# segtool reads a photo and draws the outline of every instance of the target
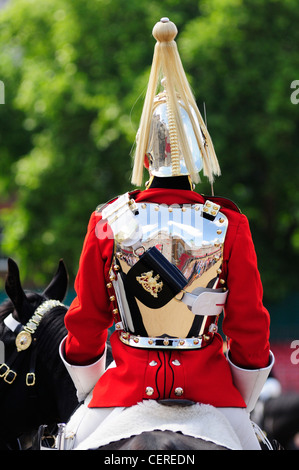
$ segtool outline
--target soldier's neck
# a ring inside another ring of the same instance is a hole
[[[146,186],[146,189],[153,188],[171,189],[186,190],[193,190],[193,185],[189,176],[183,176],[165,177],[161,177],[153,176],[155,177],[151,178]]]

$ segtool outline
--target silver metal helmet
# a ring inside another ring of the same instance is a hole
[[[178,142],[179,160],[179,165],[174,174],[173,161],[171,157],[171,134],[175,132],[172,127],[172,122],[167,103],[166,93],[163,92],[156,96],[154,102],[154,108],[150,130],[149,141],[146,155],[148,159],[150,174],[155,176],[164,177],[184,175],[189,175],[190,171],[187,168],[183,154],[180,147],[180,142]],[[191,122],[184,103],[178,99],[183,126],[192,155],[195,169],[198,173],[202,170],[203,164],[203,160]],[[205,140],[193,109],[189,104],[189,107],[199,131],[203,147],[205,144]]]
[[[167,18],[163,18],[153,27],[153,35],[157,41],[154,52],[153,61],[139,127],[136,138],[136,147],[131,181],[134,185],[141,186],[143,179],[143,170],[146,156],[149,164],[149,170],[152,176],[172,176],[189,175],[193,183],[200,182],[199,171],[203,168],[203,174],[213,183],[215,175],[220,175],[220,169],[211,138],[197,106],[196,102],[186,76],[178,51],[175,39],[177,32],[176,26]],[[162,84],[164,91],[157,96],[157,91],[161,77],[163,77]]]

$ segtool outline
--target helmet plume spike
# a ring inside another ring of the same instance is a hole
[[[165,85],[166,100],[170,139],[172,172],[172,176],[180,175],[180,152],[183,157],[189,174],[194,184],[199,181],[198,169],[194,166],[194,161],[182,119],[179,100],[183,103],[192,125],[193,130],[203,161],[203,172],[212,184],[215,175],[220,175],[220,169],[211,138],[196,104],[181,61],[175,40],[178,31],[176,25],[167,18],[162,18],[154,27],[152,33],[156,41],[150,75],[138,132],[132,177],[132,183],[138,186],[142,184],[144,161],[149,141],[154,105],[154,101],[161,78],[163,78]]]

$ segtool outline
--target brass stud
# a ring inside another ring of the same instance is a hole
[[[152,396],[154,392],[154,389],[153,388],[148,386],[147,388],[146,386],[145,392],[147,396]]]
[[[168,344],[169,346],[169,342],[168,338],[165,338],[163,341],[163,345],[167,346]]]
[[[149,339],[148,342],[148,344],[152,345],[153,344],[153,340],[151,339]]]
[[[225,284],[226,281],[224,279],[220,279],[220,283],[223,284]]]
[[[139,343],[139,338],[138,337],[134,337],[133,340],[135,343]]]
[[[183,388],[179,387],[176,387],[174,392],[176,396],[182,396],[184,392]]]
[[[115,301],[115,296],[110,296],[109,298],[111,302]]]
[[[119,313],[119,312],[118,308],[114,308],[116,309],[113,309],[112,313],[115,315]]]
[[[106,286],[109,290],[112,286],[112,283],[110,282],[109,283],[108,282]]]
[[[222,218],[220,218],[219,221],[220,223],[224,223],[224,219]]]

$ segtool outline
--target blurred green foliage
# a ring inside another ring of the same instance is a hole
[[[4,227],[3,251],[20,262],[23,279],[26,283],[44,284],[55,269],[59,258],[64,258],[73,282],[89,217],[97,205],[130,189],[131,161],[130,154],[138,127],[155,42],[151,35],[152,27],[163,16],[168,16],[178,27],[177,43],[201,112],[205,102],[209,130],[212,136],[223,174],[215,183],[215,194],[233,199],[249,219],[257,251],[266,298],[274,300],[297,288],[297,266],[299,259],[299,194],[297,190],[299,132],[299,107],[290,102],[291,82],[298,77],[299,12],[295,0],[183,0],[148,1],[94,0],[10,0],[0,13],[0,79],[5,83],[5,105],[0,106],[0,196],[2,201],[14,200],[12,208],[1,212],[1,222]],[[206,194],[211,190],[204,180],[196,189]]]
[[[216,183],[215,191],[234,200],[249,219],[258,256],[258,260],[267,300],[276,300],[299,289],[297,267],[299,259],[298,241],[299,201],[298,183],[299,165],[299,105],[292,104],[290,97],[293,91],[290,87],[293,80],[299,77],[299,57],[297,47],[299,40],[298,22],[299,18],[298,3],[294,0],[213,0],[202,4],[202,16],[189,22],[182,34],[181,46],[185,65],[193,78],[193,84],[196,96],[207,98],[208,123],[220,161],[223,175]]]

